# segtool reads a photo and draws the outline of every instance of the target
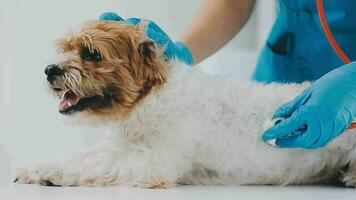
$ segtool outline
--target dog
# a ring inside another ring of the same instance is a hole
[[[310,85],[309,83],[297,84],[274,84],[265,85],[249,81],[239,81],[218,75],[210,75],[203,72],[199,66],[189,66],[177,60],[167,60],[164,56],[164,46],[158,45],[147,37],[146,30],[147,22],[143,21],[135,26],[123,22],[105,21],[91,21],[86,23],[77,31],[70,33],[58,42],[58,53],[62,60],[46,67],[45,72],[50,91],[56,96],[60,97],[59,112],[68,116],[72,120],[83,120],[89,122],[101,123],[111,127],[112,131],[101,143],[91,150],[65,159],[33,165],[20,171],[15,183],[38,184],[50,186],[92,186],[125,185],[147,188],[170,188],[181,184],[200,185],[275,185],[329,183],[338,180],[350,187],[356,187],[356,132],[348,130],[326,147],[315,150],[299,149],[280,149],[269,145],[261,139],[262,133],[274,124],[271,116],[278,107],[294,98]]]

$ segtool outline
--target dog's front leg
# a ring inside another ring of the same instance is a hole
[[[98,149],[88,152],[81,153],[68,159],[45,163],[37,164],[21,170],[15,180],[16,183],[31,184],[39,184],[49,186],[101,186],[117,184],[118,182],[118,172],[116,166],[118,159],[118,155],[117,150],[109,147],[102,147]]]
[[[15,182],[25,184],[38,184],[48,186],[102,186],[120,184],[156,189],[161,188],[169,188],[175,186],[178,180],[185,172],[189,171],[191,166],[183,156],[179,154],[173,154],[174,151],[155,150],[147,149],[143,151],[136,149],[118,149],[108,147],[97,150],[79,154],[68,159],[52,162],[37,164],[25,169],[20,170]]]

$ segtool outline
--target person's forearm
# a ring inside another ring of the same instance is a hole
[[[253,9],[256,0],[205,0],[205,1],[197,16],[191,25],[186,34],[182,39],[182,42],[186,44],[192,53],[195,63],[198,63],[211,55],[222,47],[228,42],[240,31],[247,21]]]

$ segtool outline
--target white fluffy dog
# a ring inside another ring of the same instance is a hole
[[[262,133],[272,125],[271,116],[280,105],[291,100],[308,86],[308,84],[291,84],[287,85],[275,84],[266,85],[250,82],[242,82],[215,75],[209,75],[202,72],[198,66],[190,67],[178,62],[165,62],[161,52],[152,41],[145,39],[143,26],[136,27],[119,22],[96,21],[85,24],[78,33],[72,33],[58,43],[59,53],[66,55],[64,60],[46,68],[47,79],[53,92],[62,97],[59,107],[61,113],[81,118],[90,118],[112,127],[112,133],[99,145],[95,149],[64,160],[36,165],[21,171],[15,182],[22,183],[63,186],[102,185],[122,184],[150,188],[166,188],[181,184],[202,184],[206,185],[225,184],[300,184],[325,183],[334,180],[341,173],[341,181],[348,186],[356,186],[355,143],[356,135],[348,131],[332,142],[328,147],[316,150],[292,149],[280,149],[269,145],[261,140]],[[350,166],[347,170],[341,171],[346,165]]]

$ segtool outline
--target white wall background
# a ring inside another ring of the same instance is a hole
[[[135,16],[148,18],[157,22],[172,38],[177,39],[183,34],[203,0],[152,0],[148,1],[132,0],[119,0],[115,1],[105,0],[97,1],[91,0],[63,0],[59,1],[47,0],[0,0],[0,185],[10,184],[17,168],[34,162],[56,158],[75,152],[95,143],[100,137],[102,130],[95,128],[74,127],[63,123],[57,111],[57,101],[48,96],[45,90],[43,69],[55,55],[52,46],[53,40],[67,32],[69,28],[73,27],[86,20],[95,19],[104,11],[116,11],[125,17]],[[275,1],[259,1],[254,13],[245,29],[226,47],[202,64],[207,71],[233,75],[237,78],[248,78],[257,60],[257,55],[269,31],[275,15]]]

